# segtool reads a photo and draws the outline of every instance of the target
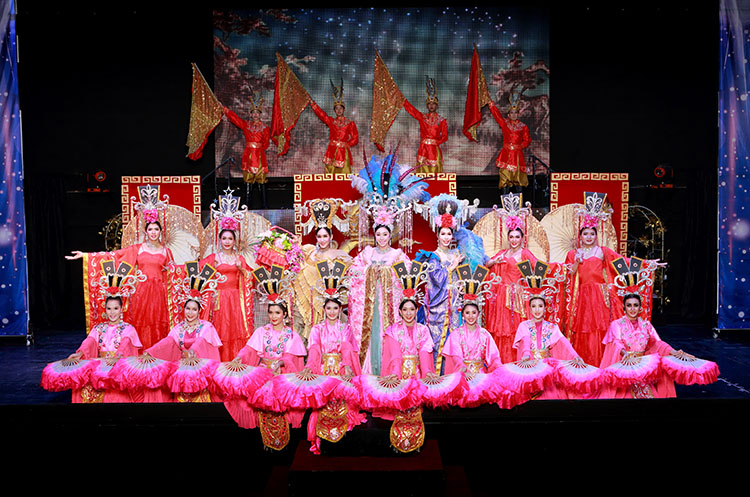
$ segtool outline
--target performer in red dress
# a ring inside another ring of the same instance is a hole
[[[352,155],[350,149],[358,144],[358,132],[355,122],[344,117],[345,107],[343,100],[343,80],[341,86],[337,87],[331,82],[333,89],[335,117],[329,116],[314,100],[310,99],[310,105],[316,115],[329,129],[329,143],[323,159],[326,173],[351,174]]]
[[[124,310],[125,318],[137,329],[144,348],[148,348],[168,334],[170,328],[169,324],[166,271],[166,265],[174,261],[174,257],[170,249],[164,246],[166,235],[162,229],[166,207],[166,202],[158,200],[158,187],[147,185],[139,187],[140,202],[134,204],[135,209],[139,212],[137,222],[144,226],[145,241],[111,252],[117,263],[126,262],[145,275],[145,279],[139,280],[135,291]],[[83,258],[85,254],[79,251],[73,251],[73,255],[65,258],[71,260]]]
[[[511,104],[507,122],[502,116],[499,110],[492,100],[488,104],[492,115],[502,129],[503,145],[496,159],[496,166],[499,170],[499,188],[506,190],[510,187],[517,186],[528,186],[528,179],[523,150],[529,146],[531,142],[529,131],[527,125],[518,120],[519,114],[520,94],[513,93],[510,98]]]
[[[503,363],[514,361],[516,354],[513,348],[515,332],[521,322],[528,318],[523,290],[519,283],[522,276],[517,264],[528,260],[533,268],[537,259],[527,247],[525,218],[531,213],[527,207],[522,207],[522,194],[510,193],[501,196],[502,208],[497,211],[504,221],[503,227],[507,234],[509,248],[500,251],[485,264],[491,269],[492,274],[500,276],[500,281],[492,287],[493,296],[486,304],[486,327],[497,344]]]
[[[408,100],[404,100],[404,108],[420,125],[420,144],[417,154],[417,173],[438,173],[443,172],[443,158],[440,146],[448,140],[447,123],[446,119],[437,114],[438,102],[434,80],[428,77],[427,82],[427,94],[426,105],[428,113],[424,114],[414,107]]]
[[[262,206],[266,209],[266,193],[265,186],[267,182],[268,166],[266,156],[266,151],[270,143],[270,128],[261,122],[263,99],[259,98],[256,103],[254,91],[250,98],[251,109],[249,122],[243,119],[230,109],[224,106],[224,113],[230,121],[242,131],[245,141],[245,146],[242,157],[241,167],[243,174],[243,178],[247,185],[247,203],[250,204],[250,196],[252,189],[252,184],[258,184],[262,199]]]

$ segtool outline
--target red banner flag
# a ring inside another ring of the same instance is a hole
[[[373,142],[380,152],[384,152],[383,144],[387,133],[404,104],[405,98],[396,84],[382,59],[378,53],[376,53],[373,81],[373,99],[372,116],[370,132],[370,141]]]
[[[209,87],[197,66],[193,62],[192,67],[192,98],[189,130],[187,140],[188,152],[187,157],[193,160],[199,159],[209,136],[221,120],[223,113],[223,107]]]
[[[464,135],[471,141],[477,141],[476,134],[476,128],[481,122],[481,109],[491,101],[486,81],[476,47],[475,46],[473,51],[466,103],[463,130]]]
[[[281,56],[277,52],[277,67],[275,85],[275,95],[272,114],[271,127],[271,138],[278,148],[278,155],[283,155],[288,152],[290,144],[290,133],[296,124],[299,117],[309,103],[309,96],[297,77]]]

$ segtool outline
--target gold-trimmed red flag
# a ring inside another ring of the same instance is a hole
[[[187,157],[193,160],[199,159],[209,136],[221,120],[223,113],[223,107],[214,94],[195,63],[192,63],[192,97],[189,129],[187,141],[188,151]]]
[[[310,97],[297,77],[292,71],[280,54],[276,53],[277,63],[275,86],[275,95],[272,113],[271,127],[271,138],[278,148],[278,155],[283,155],[287,153],[290,145],[290,133],[296,124],[299,117],[309,103]]]
[[[476,128],[481,122],[481,111],[484,106],[490,103],[491,99],[477,50],[476,45],[473,51],[465,110],[463,130],[464,135],[471,141],[477,141],[476,134]]]
[[[383,145],[387,133],[405,102],[405,98],[396,84],[386,66],[379,53],[380,52],[376,52],[373,80],[373,99],[372,116],[370,132],[370,139],[381,152],[385,150]]]

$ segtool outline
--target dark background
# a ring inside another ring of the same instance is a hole
[[[119,177],[123,175],[207,175],[214,166],[211,140],[199,162],[186,159],[186,139],[190,106],[191,62],[197,63],[211,85],[212,68],[212,7],[181,6],[176,10],[133,1],[124,6],[92,6],[84,2],[49,9],[32,2],[20,2],[17,21],[27,214],[31,320],[33,329],[84,327],[80,261],[66,262],[62,256],[73,249],[92,251],[103,249],[103,238],[98,234],[108,218],[120,212]],[[666,224],[669,268],[666,292],[671,302],[654,321],[715,324],[716,274],[717,109],[719,32],[718,1],[687,6],[674,2],[572,2],[550,4],[551,161],[555,171],[630,172],[632,201],[653,209]],[[459,197],[478,198],[485,207],[499,202],[496,178],[463,177],[459,179]],[[269,207],[291,206],[291,181],[269,184]],[[105,170],[111,193],[85,194],[86,173]],[[655,189],[654,167],[667,163],[675,169],[674,189]],[[210,177],[204,186],[204,206],[214,197]]]

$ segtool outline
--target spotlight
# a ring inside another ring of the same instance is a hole
[[[101,170],[94,171],[96,172],[86,174],[87,192],[97,193],[108,192],[110,191],[107,182],[107,175],[105,171]]]

